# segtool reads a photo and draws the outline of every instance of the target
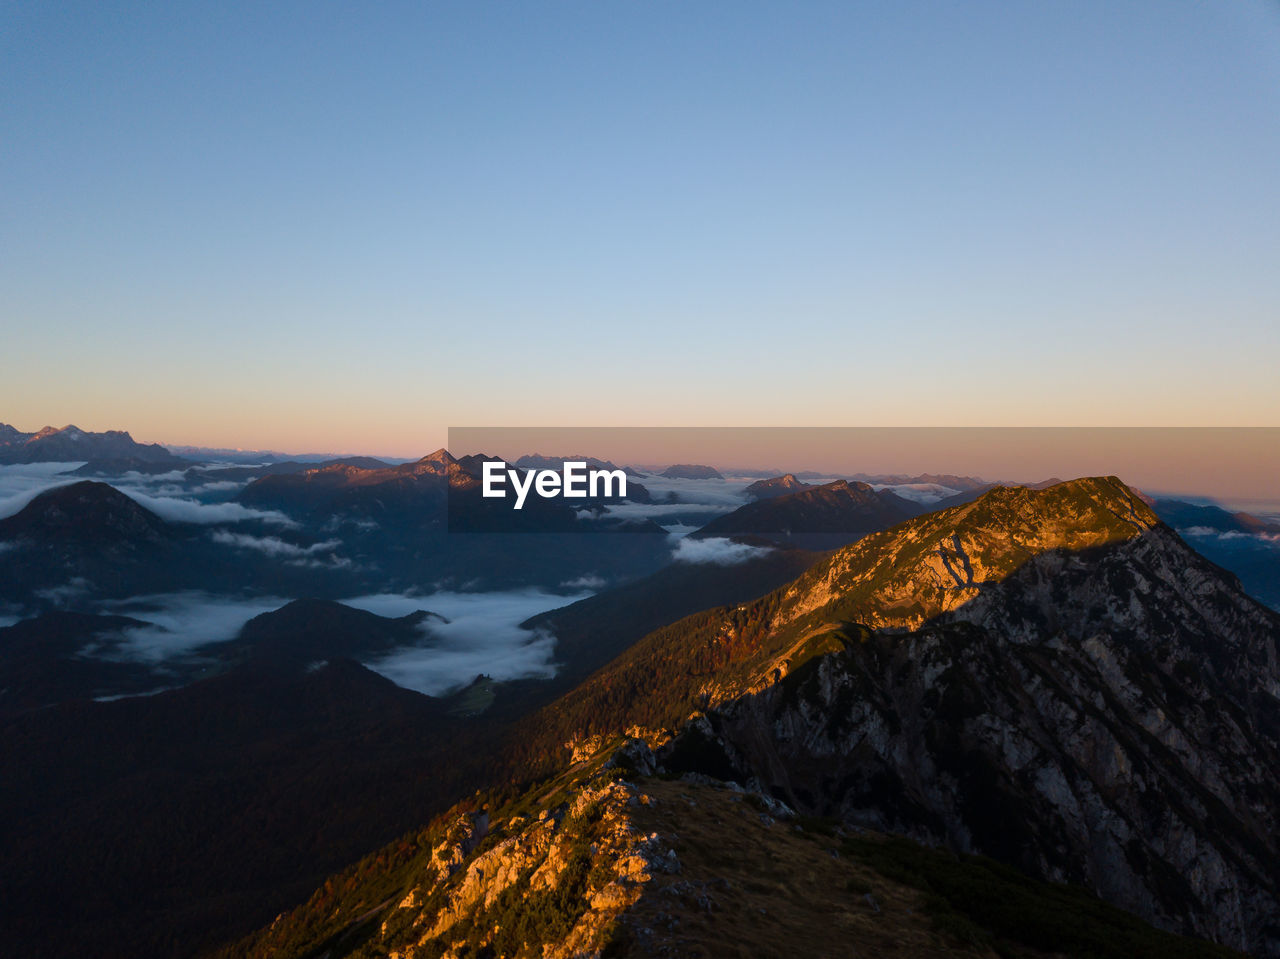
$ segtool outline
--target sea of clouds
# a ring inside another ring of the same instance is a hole
[[[482,674],[497,680],[552,677],[555,673],[555,637],[547,632],[525,630],[518,625],[536,614],[570,604],[591,595],[588,590],[564,596],[535,589],[483,593],[441,592],[423,596],[385,593],[342,600],[345,604],[388,617],[398,617],[424,609],[443,617],[446,623],[433,618],[423,624],[425,644],[404,648],[364,664],[402,687],[437,696],[466,685]]]
[[[188,488],[180,482],[185,475],[179,471],[150,475],[131,471],[117,476],[97,480],[106,482],[164,520],[172,522],[208,525],[257,520],[284,528],[294,528],[297,524],[280,512],[254,509],[230,502],[206,502],[199,497],[209,494],[216,485],[220,493],[246,484],[239,482],[194,485]],[[88,477],[65,475],[85,464],[79,462],[0,465],[0,519],[17,514],[37,496],[48,490],[83,481]]]
[[[343,604],[394,619],[422,610],[437,614],[422,624],[422,641],[364,664],[403,687],[436,696],[469,684],[481,673],[498,680],[553,676],[556,669],[554,635],[522,629],[519,624],[536,614],[587,598],[590,590],[564,595],[531,589],[500,592],[470,593],[447,591],[427,594],[385,593],[342,599]],[[191,591],[151,595],[101,603],[98,611],[138,619],[148,625],[123,629],[121,642],[112,648],[111,656],[157,666],[198,655],[203,647],[234,639],[248,620],[286,605],[290,600],[279,596],[236,597]]]

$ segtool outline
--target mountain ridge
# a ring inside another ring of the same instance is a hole
[[[7,424],[0,424],[0,464],[23,464],[41,462],[66,462],[100,460],[133,460],[147,464],[171,465],[175,469],[191,465],[191,461],[178,456],[159,444],[138,444],[127,431],[112,430],[98,433],[84,431],[73,425],[57,428],[48,425],[35,433],[25,433]]]

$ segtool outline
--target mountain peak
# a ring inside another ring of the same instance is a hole
[[[1037,488],[1022,486],[996,486],[972,502],[941,512],[940,516],[954,516],[958,521],[970,518],[974,522],[986,522],[1000,512],[999,519],[1006,521],[1021,513],[1026,520],[1037,515],[1042,521],[1053,520],[1063,523],[1085,539],[1093,538],[1104,529],[1116,534],[1116,538],[1126,538],[1156,526],[1161,522],[1140,493],[1132,489],[1116,476],[1078,478]]]
[[[278,609],[258,615],[247,622],[234,642],[243,647],[254,659],[292,665],[322,660],[359,659],[385,653],[396,648],[421,644],[425,641],[427,623],[433,619],[444,621],[437,615],[421,610],[397,618],[387,617],[329,600],[310,598],[295,600]]]
[[[16,515],[0,521],[0,539],[32,538],[41,541],[69,540],[105,544],[123,542],[156,541],[167,535],[169,527],[163,520],[108,484],[87,480],[47,490],[39,494]]]
[[[786,473],[781,476],[773,477],[757,481],[749,485],[744,491],[748,499],[766,499],[809,488],[811,484],[802,481],[793,473]]]
[[[874,626],[915,628],[930,618],[971,601],[988,584],[1002,581],[1036,556],[1059,551],[1074,553],[1135,539],[1162,525],[1152,510],[1116,476],[1075,479],[1043,489],[997,486],[972,502],[919,517],[845,547],[797,581],[798,614],[813,611],[840,597],[840,607],[859,608],[858,621]]]
[[[696,538],[732,536],[759,536],[778,542],[786,542],[812,549],[828,549],[843,545],[870,533],[896,526],[911,515],[895,497],[877,492],[868,484],[841,479],[819,486],[800,483],[792,490],[769,486],[753,501],[728,514],[716,518],[692,535]]]
[[[451,464],[457,462],[456,458],[445,448],[440,448],[424,456],[416,462],[425,464],[429,463],[444,464]]]

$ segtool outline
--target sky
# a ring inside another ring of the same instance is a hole
[[[415,456],[444,444],[449,426],[955,426],[1280,426],[1280,5],[1274,2],[814,3],[95,3],[0,3],[0,420],[31,431],[47,424],[129,429],[141,441]]]

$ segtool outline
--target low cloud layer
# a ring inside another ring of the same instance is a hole
[[[260,537],[217,529],[211,534],[214,542],[238,548],[255,550],[274,558],[289,559],[310,559],[318,554],[331,553],[341,545],[340,541],[335,539],[329,540],[303,547],[272,536]]]
[[[961,491],[936,484],[918,483],[920,484],[872,484],[874,490],[887,490],[904,499],[923,505],[931,505],[947,497],[956,495]]]
[[[1233,543],[1246,544],[1252,543],[1280,548],[1280,534],[1268,533],[1255,533],[1240,531],[1222,531],[1209,527],[1195,526],[1178,530],[1184,535],[1199,539],[1214,539],[1227,544]]]
[[[248,508],[236,503],[222,503],[210,504],[188,499],[182,499],[150,495],[133,488],[126,488],[120,490],[140,505],[156,514],[165,521],[206,525],[256,520],[287,528],[297,527],[297,523],[278,511],[267,511]]]
[[[402,616],[424,608],[449,620],[448,624],[433,620],[427,624],[429,639],[420,647],[402,649],[365,665],[401,686],[431,695],[440,695],[467,685],[482,673],[500,681],[534,677],[549,678],[555,674],[555,640],[551,634],[520,629],[519,624],[535,614],[580,600],[591,593],[562,596],[535,590],[520,590],[504,592],[476,593],[441,592],[425,596],[385,594],[342,600],[345,604],[386,616]]]
[[[244,624],[254,616],[280,608],[290,600],[275,597],[236,598],[189,590],[188,592],[151,595],[102,604],[102,612],[133,617],[153,625],[123,630],[124,641],[116,651],[118,655],[151,663],[158,663],[171,658],[185,656],[202,646],[235,638]]]
[[[166,521],[207,525],[257,520],[284,528],[293,528],[299,525],[280,512],[254,509],[230,502],[206,503],[191,498],[192,494],[173,481],[183,477],[181,472],[152,475],[132,472],[108,479],[111,485]],[[0,519],[17,514],[36,497],[45,491],[83,481],[86,477],[66,476],[66,472],[84,464],[76,463],[37,463],[0,466]]]
[[[83,463],[37,463],[0,466],[0,519],[17,514],[33,499],[45,490],[67,485],[77,481],[79,477],[69,477],[58,475],[70,469],[75,469]]]
[[[735,542],[726,538],[713,537],[705,539],[682,538],[674,549],[672,558],[674,562],[721,565],[726,566],[737,565],[760,557],[770,552],[769,548]]]

